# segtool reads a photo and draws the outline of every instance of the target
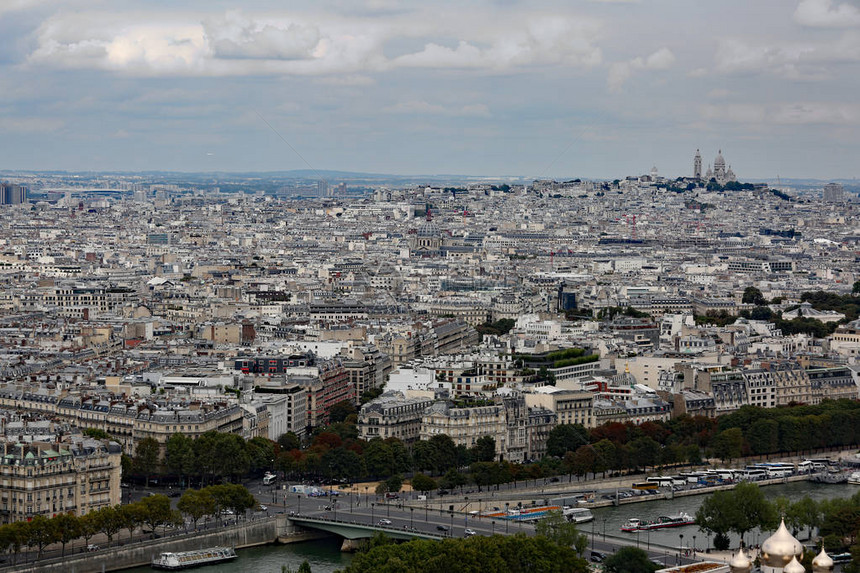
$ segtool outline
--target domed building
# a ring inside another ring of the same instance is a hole
[[[802,544],[790,534],[783,520],[776,532],[762,543],[760,555],[763,573],[791,573],[798,570],[796,566],[800,566],[800,571],[805,571],[799,562],[803,555],[804,549]]]
[[[709,166],[704,178],[706,182],[713,179],[721,185],[724,185],[728,182],[738,181],[730,166],[727,167],[726,162],[722,154],[720,149],[713,165],[713,169]]]
[[[415,233],[410,239],[410,248],[414,254],[418,256],[431,257],[441,256],[442,252],[441,249],[443,240],[442,235],[442,231],[432,220],[428,220],[420,225]]]

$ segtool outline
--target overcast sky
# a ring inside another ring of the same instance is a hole
[[[316,168],[403,174],[449,173],[490,175],[614,177],[648,172],[655,164],[664,176],[691,175],[693,154],[700,147],[706,166],[720,149],[740,179],[780,177],[848,178],[860,175],[860,0],[421,0],[218,1],[214,0],[0,0],[0,169],[243,171]]]

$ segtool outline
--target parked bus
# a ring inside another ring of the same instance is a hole
[[[658,484],[653,482],[641,482],[632,484],[632,489],[644,491],[649,490],[658,490]]]

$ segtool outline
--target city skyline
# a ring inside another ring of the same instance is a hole
[[[423,5],[389,0],[319,2],[311,10],[293,2],[274,12],[265,2],[244,2],[241,11],[226,3],[188,1],[177,3],[94,2],[77,1],[73,8],[48,0],[20,0],[0,7],[0,101],[1,169],[16,170],[242,172],[317,169],[406,175],[452,173],[494,176],[607,178],[649,172],[654,164],[665,177],[692,176],[692,156],[699,148],[706,163],[722,148],[741,179],[804,178],[850,179],[860,141],[854,128],[860,121],[860,107],[849,98],[856,90],[860,56],[860,5],[854,0],[760,1],[753,8],[742,2],[696,5],[675,1],[595,0],[572,3],[496,1]]]

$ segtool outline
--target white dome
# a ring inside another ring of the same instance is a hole
[[[782,520],[779,527],[776,532],[762,543],[761,548],[761,557],[764,564],[770,567],[780,568],[785,567],[796,557],[801,558],[803,553],[803,547],[801,543],[792,536],[785,525],[784,520]]]

